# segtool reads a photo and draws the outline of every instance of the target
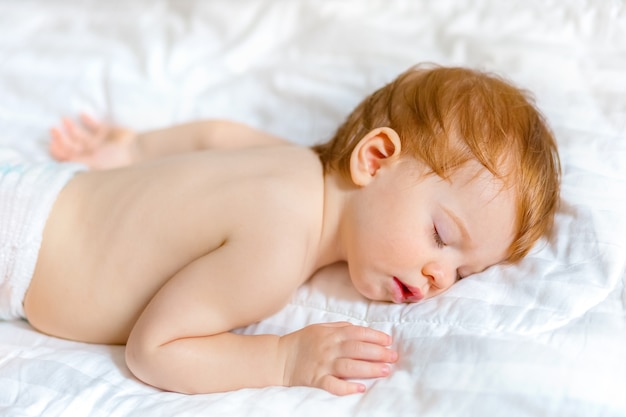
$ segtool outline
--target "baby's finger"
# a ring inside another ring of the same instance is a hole
[[[320,387],[321,388],[335,395],[341,396],[348,395],[365,392],[366,388],[363,384],[354,382],[346,381],[331,375],[328,375],[323,378],[322,383]]]
[[[52,137],[51,146],[55,145],[54,146],[55,150],[60,153],[70,157],[77,153],[81,151],[82,148],[78,142],[74,140],[65,132],[61,129],[57,128],[53,128],[49,131]]]
[[[72,142],[74,146],[77,150],[82,150],[86,140],[87,140],[88,134],[84,129],[76,124],[71,120],[67,118],[62,118],[63,129],[67,132],[65,136],[66,140]]]
[[[358,340],[371,343],[377,344],[383,346],[390,346],[392,343],[392,338],[387,334],[383,332],[373,329],[367,327],[359,326],[353,326],[345,329],[346,333],[350,339]]]
[[[66,144],[64,136],[61,131],[57,128],[51,128],[50,130],[51,140],[49,144],[49,151],[53,158],[57,160],[62,161],[69,159],[73,153],[70,147]]]
[[[388,364],[382,363],[363,361],[346,358],[342,358],[335,361],[333,368],[333,375],[340,378],[355,378],[362,379],[386,377],[391,373],[391,368]]]
[[[353,326],[350,322],[344,321],[340,322],[335,322],[321,323],[320,326],[327,327],[348,327]]]
[[[102,124],[87,114],[85,113],[80,113],[79,117],[84,126],[89,130],[93,132],[96,132],[102,128]]]
[[[112,130],[111,126],[105,123],[101,123],[85,113],[80,113],[80,119],[82,123],[86,128],[89,132],[88,141],[88,148],[93,149],[100,145],[104,142],[108,140],[115,139],[111,137]]]
[[[354,340],[347,340],[342,343],[341,348],[341,357],[349,358],[367,361],[393,363],[397,361],[398,355],[396,351],[381,345]]]

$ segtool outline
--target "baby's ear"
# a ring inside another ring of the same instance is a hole
[[[365,186],[373,179],[381,167],[386,164],[393,161],[399,157],[401,149],[401,142],[399,136],[395,130],[388,127],[383,127],[374,129],[368,133],[361,139],[352,152],[350,160],[350,168],[352,180],[357,186]]]

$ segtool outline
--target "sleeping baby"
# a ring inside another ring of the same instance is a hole
[[[497,76],[462,68],[417,65],[366,98],[346,119],[330,141],[310,148],[292,145],[281,139],[234,122],[216,120],[195,122],[140,134],[83,116],[78,123],[67,119],[53,131],[49,150],[57,162],[31,165],[5,164],[0,168],[1,236],[0,319],[25,318],[35,329],[53,336],[92,343],[125,344],[127,366],[137,378],[160,389],[185,393],[205,393],[274,385],[319,387],[337,395],[364,392],[365,386],[356,380],[385,377],[398,357],[389,334],[344,322],[315,324],[286,335],[239,335],[230,331],[266,318],[284,307],[296,289],[322,267],[339,262],[346,263],[353,286],[370,300],[410,304],[442,293],[457,281],[496,264],[518,262],[551,226],[558,201],[560,168],[555,139],[528,95]]]

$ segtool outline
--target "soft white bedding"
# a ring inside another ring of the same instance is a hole
[[[348,320],[390,332],[402,357],[389,378],[369,382],[366,394],[339,398],[316,389],[271,387],[220,394],[191,396],[160,392],[134,380],[124,365],[123,348],[70,342],[40,335],[23,322],[0,322],[0,414],[10,416],[198,416],[202,415],[257,416],[626,416],[626,100],[626,4],[620,1],[539,1],[245,0],[21,1],[1,0],[0,15],[0,157],[45,160],[47,129],[61,117],[84,111],[141,130],[197,118],[224,117],[243,121],[306,145],[327,137],[357,102],[410,65],[423,61],[470,66],[494,71],[533,91],[557,135],[564,169],[561,207],[554,237],[540,243],[526,260],[516,267],[497,267],[463,281],[441,296],[418,304],[401,306],[366,302],[351,289],[342,270],[324,271],[303,287],[279,314],[240,331],[284,333],[314,322]]]

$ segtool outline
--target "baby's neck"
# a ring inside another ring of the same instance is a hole
[[[315,270],[319,269],[323,267],[346,259],[345,252],[345,243],[342,237],[342,228],[345,204],[350,195],[355,189],[354,185],[349,183],[335,173],[328,173],[324,175],[324,188],[323,209],[321,223],[321,231],[319,239],[315,266]]]

